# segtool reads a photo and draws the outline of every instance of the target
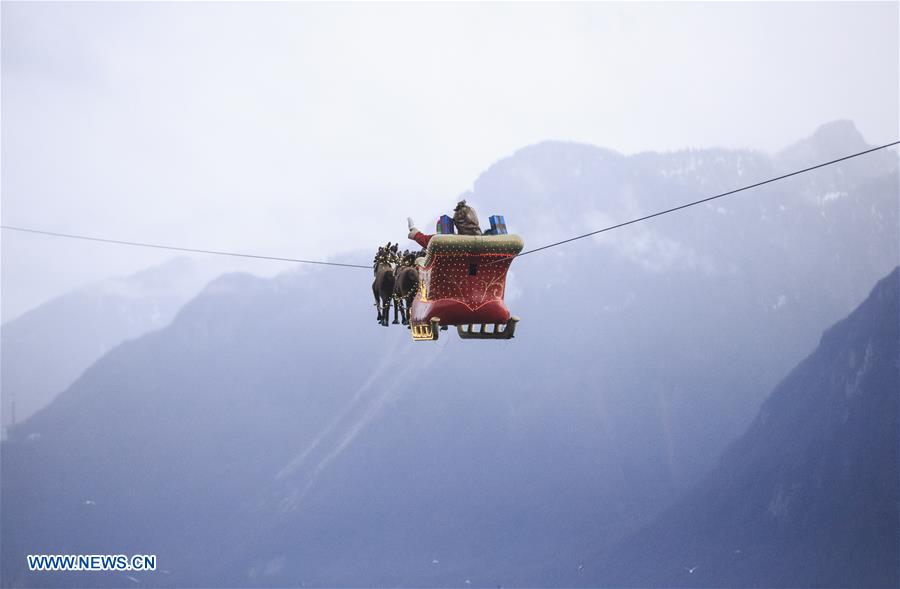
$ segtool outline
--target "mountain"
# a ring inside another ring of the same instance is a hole
[[[2,398],[2,428],[4,433],[14,420],[23,421],[45,406],[77,378],[91,364],[120,343],[166,325],[180,306],[199,291],[205,277],[189,259],[177,258],[160,266],[148,269],[128,277],[112,279],[71,292],[47,302],[2,326],[0,348],[3,352],[3,367],[0,391]]]
[[[752,420],[765,396],[813,347],[823,328],[846,315],[866,297],[868,287],[898,264],[897,158],[890,159],[852,160],[827,177],[807,176],[518,259],[513,264],[507,290],[508,305],[523,319],[512,342],[463,342],[450,332],[435,343],[412,343],[406,329],[377,327],[368,270],[307,267],[267,280],[236,273],[214,280],[166,326],[115,347],[89,368],[47,408],[21,424],[2,446],[2,584],[71,586],[132,584],[119,573],[29,574],[23,567],[25,553],[156,553],[163,571],[134,575],[144,585],[189,586],[381,585],[440,586],[552,585],[576,569],[587,550],[604,551],[646,526],[696,484]],[[782,160],[755,152],[719,149],[625,155],[591,146],[550,141],[523,149],[493,165],[475,181],[472,201],[483,218],[499,211],[530,248],[777,174]]]
[[[774,389],[748,431],[727,450],[714,470],[682,501],[618,549],[598,559],[587,580],[588,585],[791,587],[896,587],[900,582],[900,521],[900,456],[898,452],[898,396],[900,385],[900,272],[896,268],[851,315],[826,331],[818,347]]]
[[[526,303],[550,323],[538,327],[552,341],[568,341],[578,331],[594,353],[582,364],[597,368],[594,382],[626,381],[643,368],[646,357],[655,359],[649,382],[639,385],[629,396],[658,391],[654,403],[671,430],[670,473],[682,484],[703,474],[734,436],[746,428],[766,394],[814,346],[822,329],[843,317],[867,296],[867,288],[900,262],[897,156],[893,151],[880,152],[519,259],[513,266],[514,281],[531,280]],[[485,215],[503,211],[511,228],[526,237],[526,250],[729,190],[834,158],[844,143],[840,156],[868,146],[851,122],[830,122],[774,157],[749,150],[691,149],[670,153],[641,153],[630,156],[588,145],[552,142],[527,147],[491,166],[476,182],[472,200]],[[716,417],[713,423],[697,412],[698,406]],[[518,313],[533,320],[530,308]]]

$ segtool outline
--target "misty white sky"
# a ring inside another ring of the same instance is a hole
[[[898,130],[898,3],[501,4],[127,3],[2,3],[2,220],[4,224],[130,240],[291,257],[322,258],[405,238],[407,215],[428,224],[495,161],[528,144],[553,139],[585,142],[629,153],[695,147],[750,147],[772,152],[810,134],[820,123],[851,118],[871,145],[896,140]],[[2,232],[2,317],[5,322],[57,294],[104,277],[127,274],[171,258],[171,253]],[[290,268],[284,264],[196,257],[220,270],[242,269],[265,275]]]

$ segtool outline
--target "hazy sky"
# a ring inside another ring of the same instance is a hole
[[[321,258],[404,238],[407,215],[430,223],[493,162],[528,144],[550,139],[585,142],[629,153],[690,147],[751,147],[773,152],[811,133],[820,123],[851,118],[870,144],[885,143],[898,138],[898,3],[653,3],[500,4],[136,3],[1,3],[2,34],[2,222],[6,224],[113,238],[291,257]],[[172,257],[169,253],[2,232],[2,309],[4,322],[62,291],[103,278],[129,273]],[[238,268],[265,274],[288,268],[283,264],[217,259],[218,269]]]

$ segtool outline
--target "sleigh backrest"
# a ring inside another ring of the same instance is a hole
[[[424,260],[419,259],[421,282],[424,286],[424,294],[429,300],[452,298],[479,304],[492,298],[502,298],[505,288],[506,273],[512,260],[524,247],[523,239],[516,235],[494,235],[482,236],[460,235],[434,235],[429,242]]]

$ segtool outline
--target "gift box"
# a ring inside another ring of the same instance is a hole
[[[491,234],[496,235],[503,235],[507,234],[507,230],[504,215],[494,215],[489,217],[491,228]]]
[[[446,215],[442,215],[437,222],[436,233],[441,234],[454,234],[454,224],[452,218]]]

